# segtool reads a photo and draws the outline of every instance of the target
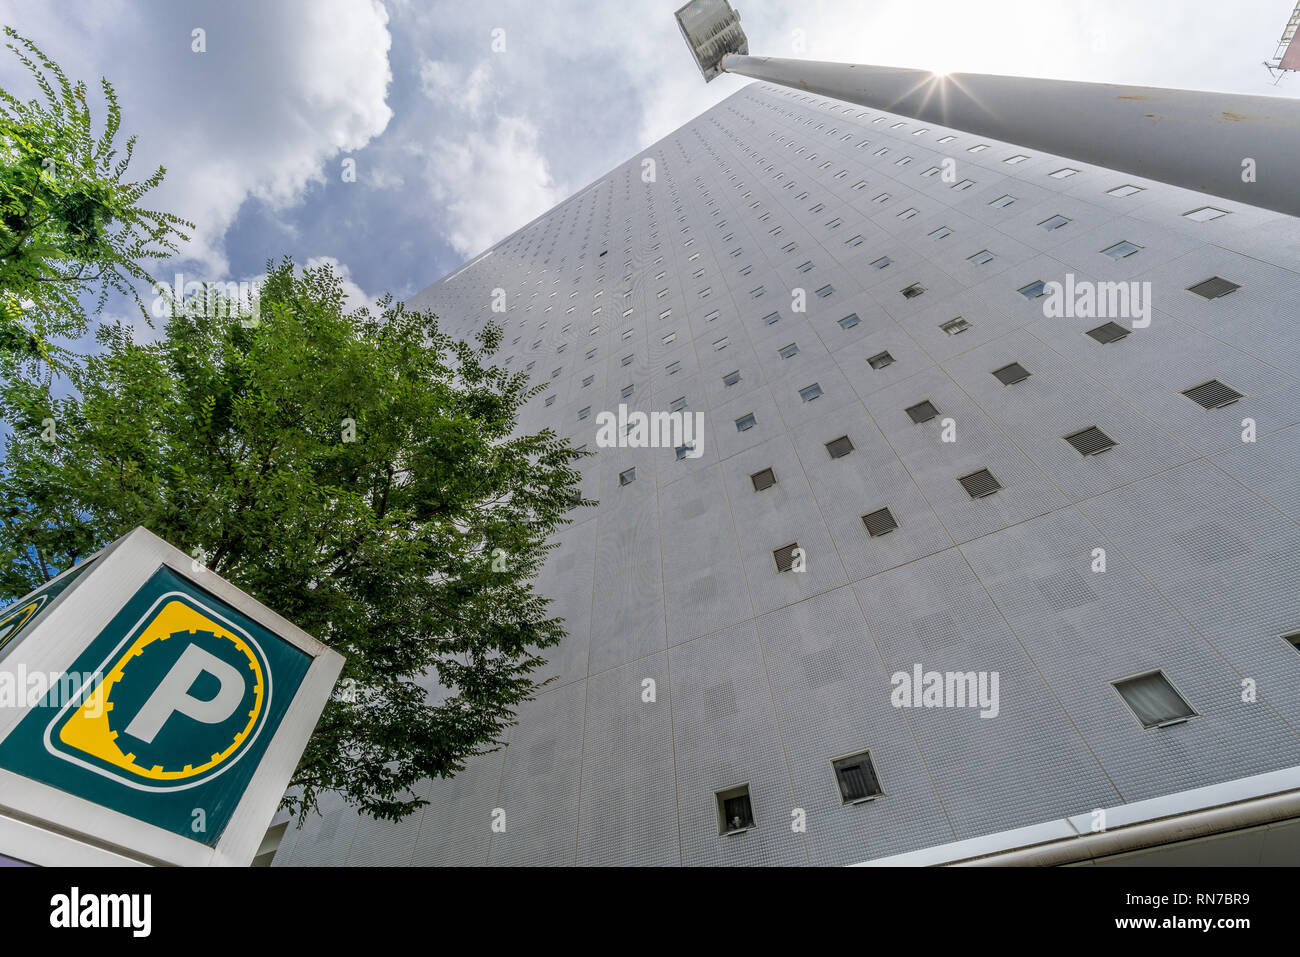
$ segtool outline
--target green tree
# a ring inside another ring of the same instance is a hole
[[[530,583],[577,496],[579,452],[551,433],[512,435],[518,408],[544,387],[486,362],[501,340],[500,328],[492,324],[470,345],[441,332],[434,315],[381,300],[381,315],[344,309],[341,282],[328,266],[299,272],[288,260],[269,267],[256,319],[241,319],[221,297],[176,304],[158,343],[136,343],[129,327],[105,325],[98,331],[101,347],[74,376],[81,395],[57,400],[33,382],[12,382],[0,402],[14,428],[0,476],[0,594],[14,598],[134,527],[143,524],[348,657],[340,692],[336,690],[295,773],[289,807],[305,815],[323,791],[336,791],[374,817],[397,818],[422,805],[408,791],[421,778],[452,774],[472,755],[496,747],[516,705],[540,687],[532,674],[564,631]],[[433,700],[419,682],[433,675],[449,696]]]
[[[140,208],[140,197],[161,183],[166,171],[161,165],[147,179],[137,182],[123,180],[137,142],[131,136],[120,159],[115,141],[122,117],[114,88],[105,78],[100,81],[107,109],[103,131],[95,137],[84,81],[75,83],[33,43],[6,25],[7,46],[33,76],[44,98],[23,102],[0,88],[0,368],[12,371],[17,361],[56,363],[61,352],[51,337],[77,337],[85,331],[88,321],[80,297],[98,291],[95,311],[101,310],[112,289],[132,299],[144,311],[135,282],[154,283],[140,263],[174,253],[193,225],[171,214]]]

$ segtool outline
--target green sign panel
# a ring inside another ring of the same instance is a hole
[[[68,675],[50,681],[49,692],[0,745],[0,766],[204,844],[215,846],[311,664],[311,657],[164,566],[147,581],[77,659]]]
[[[78,578],[93,563],[93,559],[82,563],[63,576],[22,598],[19,602],[0,610],[0,659],[4,658],[8,650],[15,646],[20,633],[28,631],[48,604]]]

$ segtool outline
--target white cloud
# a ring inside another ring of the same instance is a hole
[[[306,268],[318,268],[325,265],[331,266],[334,274],[340,278],[344,297],[344,312],[349,311],[365,306],[370,307],[373,313],[375,306],[375,298],[366,294],[352,278],[350,268],[333,256],[318,256],[307,259]]]
[[[486,61],[480,61],[466,74],[454,64],[422,58],[419,72],[422,93],[430,100],[438,105],[449,106],[473,115],[478,115],[492,88],[490,64]]]
[[[127,175],[142,179],[160,163],[168,168],[164,184],[143,198],[147,207],[166,210],[197,224],[190,243],[181,251],[192,271],[211,281],[225,280],[228,269],[224,238],[244,202],[253,197],[282,210],[302,201],[309,187],[341,172],[341,155],[362,148],[385,130],[393,113],[386,102],[390,83],[388,14],[379,0],[283,0],[263,6],[254,19],[239,5],[158,6],[147,9],[114,5],[114,18],[99,17],[97,5],[79,5],[87,19],[25,4],[19,17],[9,4],[0,4],[6,22],[17,22],[75,79],[86,79],[93,90],[98,75],[106,75],[117,88],[123,111],[123,136],[138,134],[137,151]],[[0,65],[0,85],[27,88],[18,65],[10,60]],[[206,53],[192,52],[190,31],[197,26],[206,30]]]
[[[432,196],[446,210],[446,238],[459,253],[466,256],[478,253],[555,205],[561,199],[545,159],[538,147],[537,127],[522,117],[498,116],[490,128],[471,132],[457,142],[438,136],[424,149],[425,173]]]

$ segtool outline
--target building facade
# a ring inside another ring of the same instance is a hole
[[[556,865],[838,865],[878,859],[1300,766],[1300,335],[1300,220],[809,94],[752,83],[411,300],[465,338],[492,318],[506,329],[498,359],[550,386],[520,414],[520,429],[551,428],[597,454],[585,461],[583,492],[600,506],[575,510],[538,584],[569,631],[540,677],[555,677],[520,713],[505,748],[475,760],[456,778],[421,785],[430,805],[398,823],[377,822],[335,805],[284,837],[275,864]],[[622,404],[631,411],[703,413],[693,448],[673,437],[647,448],[617,425],[597,430]]]

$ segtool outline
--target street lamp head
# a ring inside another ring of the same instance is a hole
[[[739,13],[732,9],[728,0],[691,0],[675,12],[676,19],[706,81],[710,81],[721,72],[720,62],[727,53],[748,54],[748,42],[740,23]]]

